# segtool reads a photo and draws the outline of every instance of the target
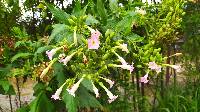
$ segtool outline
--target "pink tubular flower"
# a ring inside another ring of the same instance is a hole
[[[88,49],[98,49],[99,47],[99,45],[100,43],[98,38],[90,38],[92,39],[88,39]]]
[[[79,86],[81,82],[84,78],[81,78],[78,82],[71,87],[71,89],[66,89],[69,93],[71,95],[75,97],[75,93]]]
[[[47,50],[46,53],[49,59],[52,60],[53,57],[56,52],[62,48],[63,47],[59,47],[59,48],[52,49],[51,51]]]
[[[99,97],[99,93],[97,88],[96,87],[92,81],[93,89],[93,90],[96,96],[96,98]]]
[[[58,89],[57,90],[54,95],[53,94],[51,98],[53,98],[54,100],[58,100],[56,99],[61,100],[60,97],[59,97],[62,91],[62,89],[66,83],[66,82]]]
[[[91,39],[95,39],[93,38],[98,39],[99,39],[99,37],[101,33],[97,30],[92,32],[91,33]]]
[[[150,66],[147,68],[151,68],[149,69],[154,70],[158,73],[162,72],[161,71],[161,66],[156,64],[155,62],[149,62],[148,66]]]
[[[99,84],[106,92],[109,98],[108,102],[110,103],[114,101],[118,96],[119,95],[116,96],[111,93],[103,84],[101,81]]]
[[[147,80],[148,76],[148,74],[144,75],[146,76],[140,77],[140,82],[146,83],[150,80]]]
[[[114,83],[115,82],[111,80],[106,78],[100,77],[100,78],[104,79],[107,83],[109,83],[111,89],[113,87]]]
[[[70,55],[64,58],[62,58],[58,61],[60,62],[63,62],[64,65],[68,65],[67,64],[76,53],[75,51],[74,53],[73,53]]]

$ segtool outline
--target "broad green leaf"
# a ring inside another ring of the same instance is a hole
[[[132,42],[142,42],[144,39],[144,37],[142,37],[136,34],[132,34],[125,37],[127,38],[127,39]]]
[[[8,80],[0,80],[0,84],[3,88],[5,92],[6,93],[7,93],[12,85],[10,84]]]
[[[63,65],[59,63],[55,63],[53,66],[54,72],[54,77],[55,75],[58,82],[59,82],[58,86],[60,87],[66,80],[66,78],[64,72]]]
[[[96,18],[90,15],[88,15],[86,20],[86,24],[89,25],[98,24],[99,22],[99,21],[95,19]]]
[[[63,97],[62,95],[63,99],[64,103],[65,101],[66,107],[68,110],[68,112],[77,112],[78,111],[78,107],[77,102],[75,98],[76,97],[74,97],[67,92],[68,91],[63,91]]]
[[[80,16],[81,10],[81,1],[79,0],[75,0],[75,7],[73,9],[73,15]]]
[[[93,92],[93,87],[91,81],[87,79],[85,79],[81,82],[85,88],[90,91]]]
[[[37,59],[38,54],[41,55],[41,53],[45,52],[46,51],[52,47],[50,46],[42,46],[44,47],[39,47],[35,53],[34,52],[34,56],[33,60],[36,61]]]
[[[45,3],[51,12],[58,21],[65,24],[69,24],[67,20],[67,19],[71,16],[62,10],[53,6],[53,5],[46,3]]]
[[[97,108],[101,108],[102,107],[99,101],[93,96],[89,93],[85,87],[80,85],[77,93],[79,104],[80,107],[84,107],[89,108],[90,107]]]
[[[57,37],[55,36],[65,31],[66,29],[66,25],[64,24],[56,24],[52,26],[54,27],[52,28],[54,28],[52,32],[50,38],[49,36],[48,44],[53,40],[55,39],[53,38]]]
[[[34,54],[31,53],[20,53],[16,54],[16,55],[12,57],[11,62],[12,62],[18,59],[19,58],[27,58],[32,55]]]
[[[45,93],[46,92],[41,91],[43,92],[40,92],[40,93],[35,100],[31,103],[30,110],[29,112],[55,112],[55,108],[53,104],[48,98]]]
[[[102,0],[97,0],[97,5],[96,3],[97,7],[97,11],[101,18],[101,20],[105,25],[107,20],[107,15],[106,10],[104,6],[104,2],[103,4]]]
[[[109,0],[109,5],[112,12],[114,13],[118,11],[118,0]]]

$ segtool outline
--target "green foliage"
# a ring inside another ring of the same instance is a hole
[[[41,92],[37,97],[30,105],[30,111],[28,112],[45,112],[43,111],[48,112],[55,112],[55,108],[53,104],[48,98],[44,92]]]

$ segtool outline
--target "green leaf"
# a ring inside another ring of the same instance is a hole
[[[40,93],[37,97],[30,105],[30,111],[28,112],[55,112],[55,108],[53,104],[48,98],[45,93],[46,92],[41,91],[43,92],[40,92]]]
[[[80,107],[87,107],[85,108],[89,107],[87,108],[91,107],[96,108],[101,108],[102,107],[98,100],[88,92],[86,88],[84,86],[80,85],[77,93],[79,104]]]
[[[90,15],[88,15],[86,19],[86,24],[89,25],[98,24],[99,22],[99,21],[95,19],[96,18]]]
[[[55,75],[58,82],[59,82],[58,86],[60,87],[66,80],[66,77],[64,73],[63,65],[59,63],[55,63],[53,66],[54,72],[54,77]]]
[[[12,62],[18,59],[19,58],[27,58],[32,55],[34,54],[31,53],[20,53],[16,54],[16,55],[12,57],[11,62]]]
[[[103,23],[106,24],[107,18],[106,10],[104,6],[104,2],[103,4],[102,0],[97,0],[97,11],[100,16]]]
[[[62,10],[53,6],[53,5],[46,3],[45,2],[46,5],[54,16],[58,21],[65,24],[69,24],[67,20],[70,16],[69,14],[68,14]]]
[[[112,12],[114,13],[118,11],[118,0],[109,0],[109,5]]]
[[[125,37],[130,41],[133,42],[142,42],[144,39],[144,37],[142,37],[136,34],[132,34],[128,36]]]
[[[49,36],[48,44],[53,40],[54,40],[55,37],[59,34],[60,34],[66,30],[66,25],[64,24],[57,24],[53,25],[53,27],[54,28],[52,32],[50,38]]]
[[[63,99],[64,103],[65,101],[66,107],[68,110],[68,112],[77,112],[78,110],[77,106],[77,102],[75,98],[76,97],[74,97],[67,92],[68,91],[63,91],[63,97],[62,95]]]
[[[37,59],[38,54],[41,55],[41,53],[45,52],[46,51],[52,47],[50,46],[42,46],[44,47],[39,47],[35,53],[34,52],[34,56],[33,60],[36,61]]]

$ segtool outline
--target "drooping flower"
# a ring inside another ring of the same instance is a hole
[[[147,80],[148,76],[148,74],[144,75],[146,76],[140,77],[140,82],[146,83],[150,80]]]
[[[114,67],[121,67],[123,69],[129,70],[130,71],[130,75],[134,69],[133,64],[132,65],[128,65],[128,63],[120,56],[116,53],[114,52],[117,56],[119,60],[122,64],[123,65],[117,65],[113,64]]]
[[[170,67],[171,67],[177,71],[177,72],[181,72],[181,66],[179,65],[170,65]]]
[[[158,73],[162,72],[161,71],[161,66],[156,64],[155,62],[149,62],[148,66],[150,66],[147,68],[151,68],[149,69],[154,70]]]
[[[77,52],[73,52],[73,53],[66,57],[59,60],[59,62],[61,62],[62,64],[62,61],[64,65],[68,65],[67,64],[76,53]]]
[[[98,38],[92,38],[88,39],[88,49],[98,49],[99,47],[99,45],[100,43]]]
[[[69,93],[71,95],[75,97],[75,93],[79,86],[81,82],[84,78],[82,77],[78,82],[71,87],[71,89],[66,89]]]
[[[47,50],[46,53],[49,59],[52,60],[53,57],[56,52],[62,48],[64,47],[58,47],[60,48],[56,48],[51,50]]]
[[[106,78],[100,77],[100,78],[104,79],[107,83],[109,83],[111,89],[113,87],[114,83],[115,82],[111,80]]]
[[[93,90],[96,96],[96,98],[99,97],[99,93],[97,88],[96,87],[92,81]]]
[[[116,53],[114,52],[116,56],[117,54],[117,56],[119,60],[122,64],[123,65],[127,65],[127,62],[120,56]]]
[[[103,84],[101,81],[99,84],[106,92],[109,98],[108,102],[110,103],[114,101],[118,96],[117,94],[116,96],[111,93]]]
[[[65,82],[60,88],[56,90],[55,94],[51,96],[53,97],[50,98],[53,98],[54,100],[58,100],[56,99],[61,100],[60,97],[59,97],[65,84],[67,83]]]

